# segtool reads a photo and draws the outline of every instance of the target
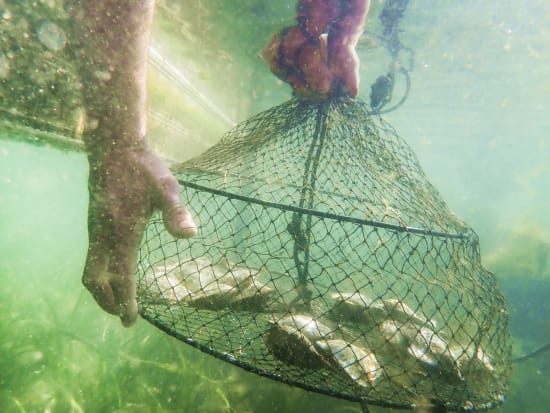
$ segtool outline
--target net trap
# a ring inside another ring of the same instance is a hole
[[[148,225],[141,246],[137,275],[140,313],[148,321],[178,339],[248,371],[315,392],[372,405],[411,409],[422,399],[451,412],[488,409],[503,401],[510,364],[510,342],[507,306],[492,274],[481,266],[478,238],[474,231],[452,213],[424,174],[414,153],[396,131],[362,101],[342,92],[341,83],[332,82],[326,97],[306,98],[303,93],[238,125],[205,153],[180,165],[175,171],[182,188],[182,198],[199,226],[199,234],[191,240],[174,239],[164,228],[161,216],[155,216]]]

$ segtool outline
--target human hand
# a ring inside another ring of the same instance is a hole
[[[189,212],[181,203],[179,185],[176,179],[161,159],[144,143],[137,146],[120,147],[103,154],[89,155],[90,170],[88,187],[90,196],[88,214],[89,246],[82,281],[100,306],[108,313],[119,316],[124,326],[131,326],[137,318],[138,308],[136,297],[135,271],[139,246],[146,224],[155,210],[161,210],[166,228],[171,234],[179,238],[188,238],[194,236],[197,230]]]
[[[339,83],[337,87],[341,88],[343,92],[351,96],[355,96],[358,94],[359,82],[359,58],[355,50],[355,48],[363,32],[363,28],[370,5],[370,0],[351,0],[344,2],[339,18],[332,25],[329,37],[329,53],[331,57],[329,64],[331,73],[334,79]]]
[[[285,29],[273,36],[269,45],[261,52],[261,56],[270,66],[273,73],[282,80],[290,84],[295,92],[301,96],[313,98],[317,96],[325,96],[329,93],[332,83],[332,77],[328,65],[328,52],[326,35],[320,35],[313,40],[309,39],[297,25]]]
[[[316,100],[323,100],[330,96],[341,95],[356,96],[358,92],[359,78],[359,61],[355,48],[362,33],[365,20],[370,4],[370,0],[351,0],[342,3],[338,0],[298,0],[297,7],[296,25],[284,29],[273,37],[268,47],[262,51],[261,56],[266,60],[274,74],[291,85],[295,93],[303,97]]]

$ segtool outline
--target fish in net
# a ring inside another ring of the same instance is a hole
[[[182,187],[182,198],[199,224],[199,234],[191,240],[174,239],[165,229],[160,215],[152,218],[145,231],[138,262],[138,296],[141,316],[176,338],[248,371],[316,392],[367,404],[398,408],[413,408],[421,399],[455,412],[492,408],[504,399],[510,365],[510,342],[507,307],[493,274],[482,267],[478,239],[474,231],[451,212],[436,189],[431,185],[412,150],[388,123],[370,111],[367,104],[344,93],[333,93],[332,84],[341,92],[343,82],[330,82],[324,98],[301,95],[250,118],[227,133],[220,142],[201,155],[178,166],[174,171]]]

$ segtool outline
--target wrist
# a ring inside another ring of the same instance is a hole
[[[146,107],[141,103],[143,99],[132,100],[120,98],[123,94],[120,89],[111,85],[113,89],[109,91],[102,88],[98,92],[102,98],[88,96],[85,103],[85,109],[83,121],[83,139],[88,154],[99,155],[103,153],[131,148],[142,148],[146,141],[145,137],[146,131]]]
[[[124,133],[116,136],[112,133],[105,134],[99,133],[85,133],[84,140],[86,151],[89,162],[100,161],[107,158],[118,157],[123,153],[127,153],[132,152],[137,153],[147,151],[149,148],[147,138],[143,135],[138,135],[141,137],[131,137]]]

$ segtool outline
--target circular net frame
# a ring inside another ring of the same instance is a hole
[[[143,317],[172,336],[246,370],[316,392],[376,405],[407,409],[425,399],[458,411],[490,408],[503,400],[510,363],[510,343],[507,308],[493,275],[482,267],[477,235],[452,213],[424,174],[412,150],[382,118],[370,114],[365,103],[344,98],[315,103],[296,98],[250,118],[227,133],[220,142],[200,156],[180,165],[175,172],[182,186],[182,197],[199,226],[199,234],[191,240],[177,240],[166,232],[160,215],[153,218],[147,228],[141,245],[137,276],[140,312]]]

